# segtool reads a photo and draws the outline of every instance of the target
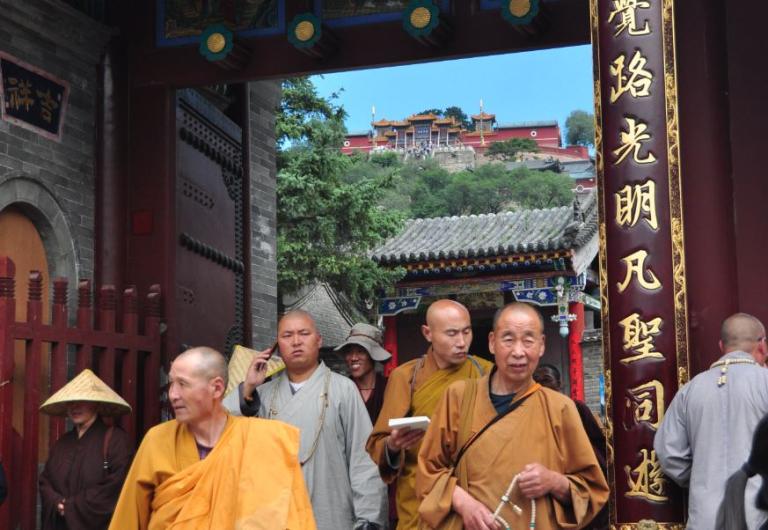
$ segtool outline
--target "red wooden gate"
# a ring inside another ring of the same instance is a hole
[[[15,266],[10,258],[0,256],[0,454],[9,484],[9,498],[0,509],[0,529],[16,528],[19,523],[22,530],[33,530],[36,526],[36,511],[40,414],[38,409],[49,390],[40,386],[40,374],[45,346],[50,345],[50,375],[44,379],[50,381],[50,394],[66,384],[68,368],[74,363],[74,375],[86,368],[91,368],[108,384],[124,397],[134,412],[121,418],[120,425],[137,441],[147,429],[159,421],[161,349],[160,326],[160,288],[154,285],[147,295],[143,335],[139,329],[137,290],[129,287],[122,295],[122,327],[116,325],[117,299],[114,286],[102,286],[98,298],[98,312],[92,309],[90,281],[81,281],[78,287],[78,306],[75,327],[68,327],[67,292],[67,279],[54,279],[51,324],[43,324],[41,295],[43,287],[40,272],[30,273],[26,322],[16,322],[15,317]],[[12,430],[13,400],[14,346],[20,342],[24,343],[26,363],[24,397],[23,444]],[[50,444],[54,443],[64,432],[64,419],[50,418]]]

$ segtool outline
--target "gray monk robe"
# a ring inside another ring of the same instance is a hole
[[[357,388],[351,380],[331,371],[321,362],[310,378],[293,394],[286,372],[259,387],[251,404],[233,395],[227,397],[224,404],[233,412],[280,420],[297,427],[301,430],[300,459],[318,530],[351,530],[368,521],[384,527],[387,516],[387,495],[385,485],[379,476],[378,469],[365,451],[365,443],[372,429],[370,418]],[[317,430],[323,417],[322,429]]]
[[[749,458],[754,430],[761,418],[768,413],[768,369],[756,364],[748,353],[736,351],[726,354],[708,370],[699,374],[677,392],[665,415],[654,441],[654,447],[664,473],[680,485],[689,488],[689,507],[687,528],[694,530],[715,530],[716,514],[724,495],[726,480]],[[745,507],[749,528],[753,528],[762,517],[753,504],[760,482],[759,476],[748,482]],[[718,384],[725,359],[729,361],[724,384]]]

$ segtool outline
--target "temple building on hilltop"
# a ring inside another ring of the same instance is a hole
[[[516,138],[528,138],[534,140],[538,146],[537,158],[550,159],[564,162],[590,160],[587,148],[583,146],[562,146],[561,131],[556,120],[501,124],[497,124],[496,114],[482,113],[471,116],[473,124],[471,130],[464,128],[454,117],[443,117],[433,114],[421,114],[413,115],[403,120],[392,120],[382,119],[371,123],[372,129],[368,131],[354,132],[347,135],[342,150],[344,154],[390,150],[400,151],[405,154],[417,152],[428,154],[434,151],[451,150],[472,150],[479,161],[483,160],[485,152],[491,144]]]

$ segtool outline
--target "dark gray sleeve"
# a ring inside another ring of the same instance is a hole
[[[7,485],[2,462],[0,462],[0,506],[6,498],[7,492]]]
[[[255,389],[251,395],[251,401],[246,400],[243,394],[243,383],[238,384],[238,391],[241,414],[246,417],[251,417],[258,416],[260,405],[260,398],[257,390]]]

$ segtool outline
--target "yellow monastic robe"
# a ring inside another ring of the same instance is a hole
[[[454,475],[449,475],[460,447],[459,435],[461,410],[467,382],[461,381],[449,387],[437,409],[421,446],[416,483],[418,495],[421,500],[435,487],[444,487],[423,501],[419,511],[427,527],[455,530],[463,527],[461,517],[451,510],[451,497],[457,483],[493,512],[513,478],[528,464],[537,463],[566,476],[570,483],[570,504],[563,504],[550,495],[536,499],[536,529],[582,528],[594,517],[608,499],[608,487],[574,404],[568,397],[546,388],[535,390],[518,409],[508,414],[479,436],[465,452]],[[489,394],[489,375],[477,380],[477,390],[468,437],[472,436],[497,415]],[[509,498],[524,511],[520,516],[514,513],[509,505],[505,505],[500,514],[514,529],[528,528],[531,514],[530,502],[515,487]]]
[[[460,366],[443,369],[439,369],[430,350],[423,359],[415,359],[397,367],[390,375],[385,392],[383,406],[366,446],[367,450],[378,466],[383,480],[389,484],[397,479],[397,496],[398,530],[410,530],[418,527],[418,502],[415,492],[416,465],[419,447],[418,445],[400,454],[401,467],[397,470],[391,469],[386,460],[386,438],[391,430],[388,426],[389,419],[407,416],[432,416],[445,389],[453,382],[465,379],[479,377],[483,375],[477,368],[478,364],[484,373],[488,373],[493,366],[489,361],[476,357],[472,360],[468,359]],[[416,370],[413,398],[411,401],[411,381]]]
[[[298,459],[299,433],[294,427],[275,421],[229,416],[222,436],[207,457],[200,461],[194,438],[185,425],[174,420],[155,426],[145,435],[126,479],[110,525],[109,530],[159,530],[163,529],[186,530],[259,530],[288,529],[312,530],[316,527]]]

